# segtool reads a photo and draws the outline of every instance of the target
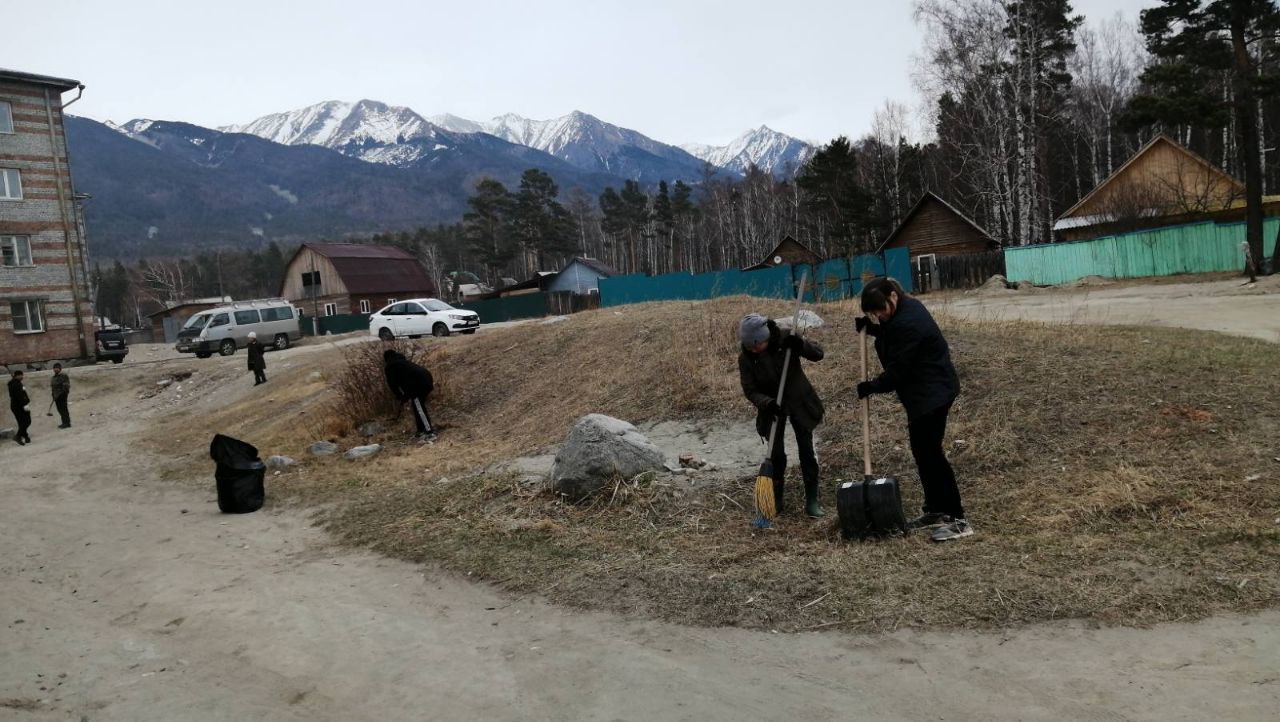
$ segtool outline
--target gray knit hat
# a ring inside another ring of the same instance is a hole
[[[739,338],[742,346],[751,347],[770,338],[770,332],[768,325],[768,319],[760,314],[752,313],[743,318],[739,326]]]

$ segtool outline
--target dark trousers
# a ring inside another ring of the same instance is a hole
[[[21,439],[25,441],[30,441],[28,430],[32,422],[32,418],[30,412],[25,410],[21,407],[16,408],[10,407],[13,413],[17,422],[18,428],[14,439]]]
[[[65,396],[55,397],[54,401],[61,418],[61,424],[68,426],[72,423],[71,422],[68,405],[68,397],[64,395]]]
[[[267,380],[264,369],[254,368],[253,371],[255,379],[255,385],[267,382]]]
[[[796,441],[800,458],[801,472],[805,489],[806,500],[816,498],[818,485],[819,467],[813,445],[812,431],[803,430],[791,423]],[[787,463],[784,441],[787,422],[786,416],[779,420],[779,427],[776,434],[771,455],[773,470],[775,505],[780,512],[783,507],[784,480]]]
[[[964,512],[955,476],[943,450],[943,442],[950,407],[950,403],[909,422],[910,447],[918,468],[925,498],[923,508],[924,513],[939,513],[958,518],[964,518]]]
[[[427,403],[427,396],[422,396],[424,397],[411,399],[410,402],[416,427],[419,434],[427,434],[434,433],[434,429],[428,414]]]

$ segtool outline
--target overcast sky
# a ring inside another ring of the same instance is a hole
[[[858,136],[867,131],[873,111],[887,98],[918,104],[909,69],[921,40],[907,0],[629,0],[450,0],[361,0],[290,2],[231,0],[195,4],[141,0],[126,2],[1,0],[5,40],[0,49],[0,67],[80,79],[88,88],[72,112],[100,120],[170,119],[214,127],[329,100],[375,99],[430,115],[446,112],[478,120],[509,112],[542,120],[578,109],[666,142],[723,143],[761,123],[809,141],[824,142],[839,134]],[[1073,0],[1077,12],[1103,19],[1119,10],[1131,18],[1156,0]]]

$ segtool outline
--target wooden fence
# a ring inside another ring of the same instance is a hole
[[[1003,251],[992,251],[983,253],[937,256],[930,262],[924,259],[918,259],[919,262],[913,264],[914,287],[919,294],[933,290],[974,288],[981,285],[995,274],[1005,275],[1005,259]]]

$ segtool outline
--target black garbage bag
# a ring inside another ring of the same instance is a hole
[[[263,507],[265,494],[264,485],[265,465],[258,457],[258,450],[251,444],[217,433],[210,444],[210,455],[216,464],[215,476],[219,509],[225,513],[250,513]]]

